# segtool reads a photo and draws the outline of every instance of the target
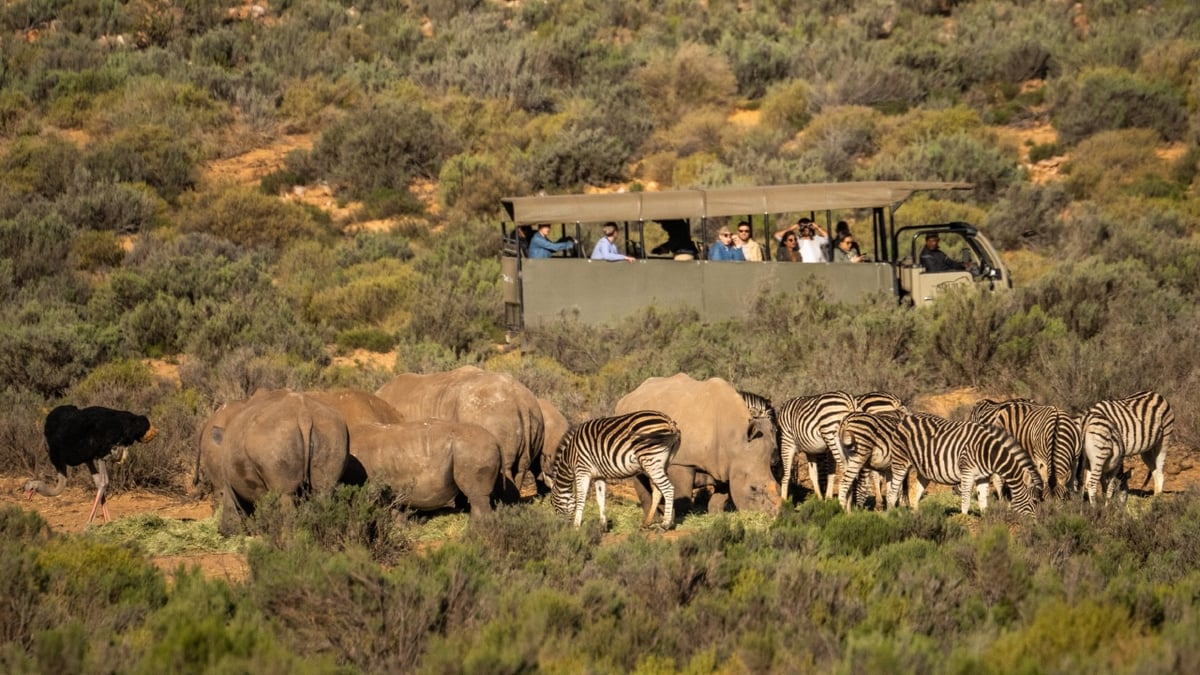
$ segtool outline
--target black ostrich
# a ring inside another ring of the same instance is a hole
[[[108,480],[105,461],[119,451],[115,461],[122,462],[128,453],[128,446],[136,442],[150,442],[158,433],[146,417],[129,412],[97,406],[80,409],[72,405],[62,405],[48,413],[44,426],[50,460],[57,472],[57,483],[53,488],[36,479],[25,483],[24,489],[31,500],[34,492],[50,497],[57,496],[64,490],[67,479],[66,471],[68,466],[86,465],[91,473],[97,492],[87,524],[91,523],[99,506],[106,523],[109,519],[105,496]]]

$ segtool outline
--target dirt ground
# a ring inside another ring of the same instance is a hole
[[[61,496],[50,498],[37,495],[28,500],[20,489],[29,476],[0,476],[0,504],[14,503],[25,509],[38,512],[56,532],[78,533],[84,530],[86,519],[95,493],[82,487],[68,487]],[[146,513],[153,513],[165,519],[204,520],[213,516],[213,510],[209,498],[196,499],[182,496],[140,491],[124,491],[108,497],[108,511],[114,520]],[[245,581],[249,571],[245,557],[237,553],[195,553],[153,557],[153,563],[170,576],[182,564],[186,570],[196,567],[208,578],[223,578],[231,582]],[[1168,454],[1164,491],[1168,494],[1182,492],[1200,483],[1200,457],[1195,451],[1179,448]],[[1147,471],[1138,460],[1126,464],[1134,470],[1129,482],[1131,490],[1140,488]],[[614,485],[609,492],[609,499],[636,499],[631,489]],[[664,534],[664,538],[676,538],[682,534],[676,530]],[[934,486],[934,492],[951,488]],[[614,540],[624,537],[614,533]]]

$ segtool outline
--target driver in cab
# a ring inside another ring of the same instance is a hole
[[[974,265],[970,262],[961,262],[953,259],[939,248],[939,236],[935,233],[926,234],[924,247],[919,256],[920,262],[926,273],[946,272],[951,271],[970,270]]]

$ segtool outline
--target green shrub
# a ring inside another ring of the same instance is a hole
[[[372,263],[360,265],[350,269],[334,283],[327,281],[325,289],[315,291],[307,301],[304,313],[314,323],[344,330],[365,324],[402,325],[415,309],[413,297],[428,297],[416,295],[421,282],[411,270],[390,259],[384,259]]]
[[[980,224],[993,244],[1001,250],[1012,250],[1027,247],[1053,254],[1059,250],[1065,227],[1062,216],[1070,201],[1069,195],[1061,183],[1036,184],[1021,182],[1013,182]]]
[[[365,198],[378,188],[397,190],[407,185],[413,177],[436,178],[450,147],[441,123],[426,110],[412,102],[383,100],[364,111],[352,114],[326,128],[312,149],[312,159],[320,175],[331,182],[344,187],[351,198]]]
[[[667,122],[677,119],[689,110],[706,107],[727,107],[736,91],[737,82],[727,60],[704,45],[693,43],[685,43],[672,53],[664,52],[653,55],[636,75],[644,99],[655,102],[654,112],[662,122]]]
[[[1052,103],[1053,114],[1060,139],[1067,144],[1074,144],[1102,131],[1125,129],[1152,129],[1160,139],[1171,141],[1181,140],[1187,129],[1188,113],[1182,92],[1166,82],[1148,80],[1134,73],[1114,68],[1097,68],[1083,73],[1078,79],[1060,82],[1056,88]]]
[[[184,211],[180,214],[179,225],[183,231],[209,234],[248,248],[265,247],[277,252],[294,241],[305,239],[329,241],[333,234],[328,222],[317,218],[313,211],[302,206],[272,198],[248,188],[228,188],[224,190],[190,194],[183,201]]]
[[[60,305],[46,305],[32,303],[22,308],[24,314],[19,323],[0,331],[0,383],[18,390],[36,392],[47,398],[59,397],[67,388],[96,364],[102,355],[96,340],[96,328],[82,321],[74,311]]]
[[[54,134],[42,136],[18,138],[0,157],[0,185],[17,194],[40,197],[51,200],[67,191],[82,155],[74,144]]]
[[[974,186],[973,195],[980,202],[990,202],[1020,177],[1015,157],[964,132],[959,132],[933,138],[908,146],[895,154],[880,156],[867,168],[858,172],[858,178],[866,180],[935,180],[971,182]]]
[[[109,139],[89,146],[85,164],[92,175],[110,177],[119,182],[144,183],[154,189],[162,199],[174,204],[183,193],[195,187],[199,177],[198,154],[177,130],[160,123],[119,130]]]
[[[810,85],[802,79],[795,79],[788,82],[773,85],[763,97],[761,109],[762,117],[762,124],[790,133],[798,132],[808,126],[812,118],[809,108]],[[823,110],[823,115],[828,110]]]
[[[780,36],[767,36],[757,32],[746,36],[736,36],[730,31],[723,35],[718,47],[725,55],[737,82],[737,92],[744,97],[754,99],[762,97],[776,84],[786,79],[790,72],[793,53],[785,41],[779,39]],[[800,124],[797,129],[802,128],[804,124]],[[800,98],[802,103],[805,97]]]
[[[10,136],[17,130],[23,120],[27,118],[32,109],[32,103],[25,93],[7,88],[0,92],[0,136]]]
[[[1067,175],[1067,186],[1073,196],[1079,199],[1094,199],[1100,201],[1109,201],[1119,196],[1137,193],[1139,184],[1150,179],[1166,180],[1169,168],[1155,154],[1154,149],[1157,139],[1155,132],[1148,129],[1126,129],[1122,130],[1101,131],[1081,142],[1071,154],[1071,160],[1065,168]]]
[[[386,353],[392,350],[396,343],[396,336],[389,332],[374,328],[358,328],[344,330],[339,332],[336,339],[337,345],[344,350],[362,349],[378,353]]]
[[[1062,152],[1057,143],[1053,143],[1034,144],[1029,151],[1029,162],[1035,163],[1061,155]]]
[[[162,574],[141,553],[122,547],[95,541],[85,537],[71,537],[51,540],[38,551],[37,560],[47,577],[47,595],[55,600],[54,610],[80,621],[92,631],[103,628],[122,630],[141,622],[147,614],[161,607],[166,600],[166,585]]]
[[[125,251],[113,232],[88,231],[78,234],[72,243],[71,251],[68,260],[72,268],[84,271],[91,271],[101,268],[114,267],[120,264],[125,256]]]
[[[881,138],[880,131],[881,115],[873,109],[860,106],[838,106],[825,108],[814,118],[799,140],[799,147],[833,178],[849,180],[855,169],[862,161],[876,153]]]

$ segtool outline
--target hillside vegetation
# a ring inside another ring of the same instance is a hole
[[[1023,396],[1078,412],[1097,400],[1155,388],[1173,403],[1179,457],[1200,440],[1200,6],[1188,0],[898,0],[775,2],[614,0],[434,1],[11,0],[0,5],[0,422],[0,473],[50,476],[40,425],[58,402],[132,409],[153,418],[160,438],[112,472],[110,489],[182,490],[195,460],[195,430],[216,407],[262,387],[375,389],[397,372],[427,372],[471,364],[511,373],[574,419],[610,413],[616,400],[652,375],[718,376],[777,400],[834,389],[890,391],[904,398],[972,385],[985,394]],[[535,667],[575,672],[586,662],[614,671],[873,668],[919,670],[1195,669],[1195,609],[1194,493],[1146,507],[1162,538],[1142,538],[1134,516],[1085,512],[1070,504],[1014,534],[989,514],[973,539],[930,513],[844,516],[806,503],[762,535],[730,528],[689,544],[637,541],[608,553],[538,512],[502,514],[498,531],[385,571],[355,551],[330,558],[303,542],[265,549],[251,562],[266,581],[244,598],[218,583],[184,578],[171,593],[134,554],[102,581],[111,614],[88,608],[93,594],[70,580],[113,552],[97,542],[46,539],[42,525],[6,510],[2,586],[25,613],[0,612],[5,671],[160,670],[183,662],[230,669],[315,669],[512,671]],[[954,293],[919,311],[883,299],[854,306],[827,302],[821,291],[758,299],[751,319],[701,325],[690,313],[660,308],[599,330],[565,321],[524,335],[521,350],[505,350],[500,291],[500,197],[524,194],[853,180],[956,180],[976,185],[964,196],[913,199],[897,212],[897,222],[970,220],[1003,249],[1017,285],[1014,294]],[[446,599],[409,615],[347,616],[339,644],[303,617],[371,599],[386,609],[433,594]],[[228,159],[282,144],[295,148],[246,180],[210,170]],[[350,596],[295,595],[318,570]],[[551,551],[569,572],[563,578],[513,561]],[[730,600],[774,608],[762,615],[716,612]],[[680,612],[667,633],[639,602]],[[346,629],[355,621],[404,626],[402,635]],[[883,570],[919,590],[890,596]],[[281,661],[283,653],[319,656],[312,662]],[[91,486],[85,471],[75,470],[72,485]],[[593,642],[568,654],[577,634]],[[330,194],[328,206],[298,196]],[[1145,578],[1117,576],[1141,565]],[[178,635],[185,616],[197,633]],[[599,656],[620,643],[629,653]]]

